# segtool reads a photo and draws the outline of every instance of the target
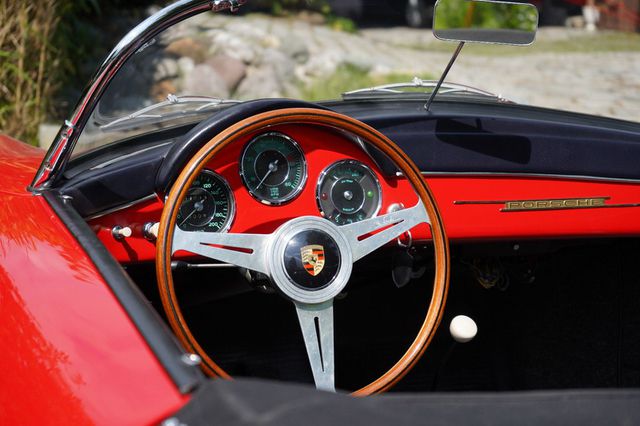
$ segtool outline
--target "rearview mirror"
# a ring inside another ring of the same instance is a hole
[[[534,41],[538,23],[538,12],[536,7],[531,4],[480,0],[438,0],[435,6],[434,15],[433,30],[435,37],[442,40],[487,43],[517,45],[529,45]]]

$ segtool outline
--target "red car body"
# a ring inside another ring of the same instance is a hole
[[[73,424],[78,425],[101,424],[156,424],[176,411],[188,400],[175,386],[85,251],[43,197],[31,193],[27,188],[44,155],[43,151],[5,136],[0,136],[0,168],[3,172],[0,180],[2,203],[0,222],[0,298],[2,325],[0,333],[0,344],[5,353],[1,358],[2,386],[0,393],[0,418],[4,424]]]

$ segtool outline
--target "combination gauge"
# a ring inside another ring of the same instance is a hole
[[[379,212],[381,205],[381,189],[378,179],[372,170],[363,163],[353,160],[343,160],[329,166],[321,175],[317,189],[317,197],[318,205],[323,216],[339,225],[343,225],[358,222],[373,217]]]

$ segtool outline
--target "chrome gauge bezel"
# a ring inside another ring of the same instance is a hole
[[[280,132],[272,131],[273,132],[262,133],[251,140],[243,149],[239,165],[239,173],[246,189],[253,198],[266,205],[273,206],[279,206],[287,203],[298,197],[303,190],[308,180],[308,166],[306,157],[298,142],[292,138]],[[244,165],[245,156],[249,148],[255,143],[266,137],[277,137],[283,139],[293,147],[300,155],[302,166],[302,177],[299,183],[289,195],[274,200],[266,199],[262,196],[255,193],[255,190],[251,188],[247,181]]]
[[[236,202],[235,197],[227,180],[219,174],[207,169],[205,169],[200,172],[199,176],[205,174],[207,174],[222,183],[223,188],[228,195],[229,203],[229,211],[224,226],[220,230],[214,231],[206,231],[206,225],[202,227],[204,229],[197,231],[190,231],[193,232],[203,232],[224,233],[229,231],[235,219],[236,213]],[[208,222],[210,223],[213,218]],[[190,190],[193,188],[189,188],[189,192]]]
[[[327,177],[331,171],[337,167],[347,164],[348,165],[361,167],[372,176],[378,195],[378,202],[373,213],[366,219],[377,217],[382,207],[382,187],[376,173],[375,173],[371,167],[360,161],[351,159],[347,159],[345,160],[340,160],[333,163],[324,169],[320,175],[316,187],[316,202],[319,210],[323,217],[335,224],[335,222],[328,217],[326,212],[323,210],[321,200],[321,189]]]

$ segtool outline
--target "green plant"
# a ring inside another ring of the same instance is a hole
[[[386,84],[412,81],[414,75],[403,73],[373,74],[366,70],[350,64],[343,64],[332,75],[325,79],[320,79],[312,84],[301,89],[303,99],[311,101],[315,101],[333,99],[339,98],[342,93],[352,90]],[[424,75],[420,76],[425,79],[431,79],[433,76]]]
[[[84,70],[77,59],[81,57],[84,62],[93,57],[96,62],[106,53],[107,45],[113,41],[102,36],[104,28],[101,18],[108,14],[122,14],[123,7],[138,10],[143,6],[150,4],[152,0],[136,0],[132,1],[118,0],[105,1],[89,0],[40,0],[36,2],[28,0],[0,1],[0,100],[0,131],[32,144],[37,144],[38,126],[50,112],[58,117],[67,113],[51,103],[57,92],[63,86],[73,86],[77,92],[82,88],[77,85],[86,82],[91,71]]]
[[[291,12],[297,12],[303,10],[312,10],[326,15],[330,12],[330,8],[325,0],[256,0],[251,2],[251,6],[260,10],[269,10],[276,15],[284,15]]]
[[[327,18],[327,22],[328,26],[334,30],[339,31],[350,33],[355,33],[359,30],[356,24],[352,19],[341,17],[330,14]]]
[[[53,83],[50,77],[53,69],[54,73],[58,63],[53,54],[54,49],[50,41],[60,19],[51,11],[56,9],[57,4],[56,0],[43,0],[37,5],[27,0],[16,0],[11,2],[5,1],[0,3],[0,40],[0,131],[17,137],[32,143],[36,142],[38,125],[46,112],[47,100],[53,91]]]

